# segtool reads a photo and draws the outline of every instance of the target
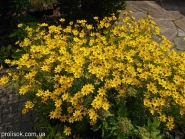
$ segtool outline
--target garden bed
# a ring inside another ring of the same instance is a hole
[[[110,18],[105,18],[94,28],[83,20],[79,20],[76,26],[72,27],[73,22],[70,22],[70,26],[63,28],[57,25],[49,25],[46,23],[38,24],[32,28],[22,23],[18,25],[20,31],[26,32],[25,38],[18,42],[23,53],[21,58],[16,61],[7,60],[6,63],[19,67],[28,71],[10,75],[6,77],[5,69],[0,72],[1,79],[0,84],[10,84],[13,79],[19,90],[19,94],[24,95],[27,100],[22,112],[24,114],[31,110],[35,109],[38,117],[42,116],[43,120],[39,121],[38,127],[48,127],[52,132],[49,137],[59,136],[66,137],[73,137],[77,135],[83,136],[89,127],[92,127],[94,131],[102,131],[102,138],[110,137],[115,138],[125,138],[130,137],[150,138],[154,139],[159,138],[177,138],[184,138],[184,130],[182,121],[185,113],[182,109],[184,100],[180,92],[183,92],[183,86],[185,70],[179,70],[179,66],[183,67],[184,52],[178,55],[175,51],[170,51],[170,42],[162,35],[160,43],[153,41],[152,35],[159,35],[159,29],[151,19],[149,14],[147,18],[139,20],[136,24],[129,24],[128,21],[133,19],[133,17],[128,17],[128,12],[124,12],[125,17],[122,21],[126,22],[121,26],[110,25],[117,19],[113,13]],[[99,22],[98,17],[94,17],[95,20]],[[60,19],[61,25],[65,19]],[[17,71],[14,68],[10,71]]]

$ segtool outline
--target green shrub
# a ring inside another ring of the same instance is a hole
[[[112,26],[111,23],[117,20],[114,14],[110,17],[106,17],[100,21],[95,18],[98,23],[96,28],[82,20],[76,22],[73,29],[71,24],[66,27],[51,25],[45,23],[39,24],[34,29],[27,26],[27,37],[18,42],[20,48],[26,52],[17,60],[5,60],[6,63],[12,66],[16,65],[19,72],[13,72],[8,71],[8,75],[0,77],[0,84],[7,85],[8,81],[11,80],[14,88],[19,89],[19,94],[24,96],[27,100],[22,111],[23,115],[33,108],[36,112],[36,127],[40,129],[44,126],[48,132],[48,138],[70,138],[74,137],[79,138],[94,138],[88,137],[86,133],[90,132],[90,128],[99,135],[99,138],[109,138],[113,139],[120,138],[138,137],[143,138],[161,138],[161,129],[167,128],[168,130],[172,130],[176,124],[180,124],[184,123],[185,107],[184,87],[185,79],[185,52],[178,53],[170,50],[171,44],[169,40],[164,36],[160,36],[160,29],[149,16],[136,22],[133,17],[129,15],[129,12],[124,12],[125,17],[119,19],[122,25],[118,25]],[[154,40],[154,36],[159,36],[160,42]],[[59,20],[64,23],[64,18]],[[20,24],[20,28],[24,25]]]
[[[26,16],[25,12],[27,7],[29,6],[28,0],[1,0],[0,5],[0,30],[1,28],[0,37],[1,35],[0,43],[0,47],[1,51],[0,56],[0,65],[4,65],[2,66],[7,67],[9,66],[5,64],[4,61],[6,58],[11,59],[13,58],[11,56],[13,51],[17,51],[14,49],[18,49],[20,47],[18,47],[14,44],[16,39],[14,36],[14,38],[10,38],[9,36],[16,28],[18,23],[21,22],[25,22],[31,20],[29,16]],[[11,44],[11,49],[9,49],[10,47]],[[3,50],[5,53],[2,53]],[[5,48],[5,52],[3,49]]]
[[[32,34],[33,36],[39,34],[40,31],[42,31],[42,29],[38,30],[36,30],[37,28],[37,24],[39,23],[35,22],[30,22],[28,23],[22,23],[18,24],[18,29],[16,30],[12,33],[11,33],[9,37],[11,38],[15,37],[14,38],[16,37],[18,41],[14,44],[14,48],[13,46],[11,50],[12,50],[12,52],[11,57],[15,60],[19,60],[22,56],[23,54],[27,53],[27,50],[24,48],[22,48],[18,45],[20,41],[24,41],[25,37],[26,39],[29,34],[30,36],[29,32],[33,30]]]
[[[9,44],[6,48],[5,46],[0,47],[0,71],[1,69],[1,68],[6,67],[4,63],[4,60],[8,58],[9,58],[9,57],[11,54],[11,50],[12,46],[10,45]]]

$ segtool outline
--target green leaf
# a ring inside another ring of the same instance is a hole
[[[16,36],[17,35],[15,31],[14,33],[12,33],[8,36],[11,38]]]
[[[102,126],[101,124],[97,124],[92,127],[93,131],[95,131],[99,130]]]
[[[8,45],[7,48],[7,50],[11,50],[12,46],[10,45]]]
[[[5,52],[5,47],[3,46],[1,46],[1,52]]]
[[[107,122],[105,120],[103,123],[103,128],[107,130],[109,127]]]
[[[23,56],[21,54],[15,53],[13,55],[12,53],[12,58],[16,59],[14,60],[18,60]]]
[[[160,130],[157,131],[157,129],[155,132],[151,132],[151,136],[152,138],[156,138],[160,133]]]
[[[119,117],[127,117],[127,110],[126,103],[125,102],[121,104],[119,108],[118,113]]]
[[[154,119],[154,120],[153,124],[156,128],[160,126],[160,122],[156,116]]]
[[[111,128],[112,131],[117,129],[117,126],[114,126],[112,127]]]
[[[117,136],[117,139],[123,139],[127,138],[127,135],[117,130],[117,131],[114,132],[114,135]]]
[[[9,56],[7,55],[6,55],[1,58],[4,60]]]

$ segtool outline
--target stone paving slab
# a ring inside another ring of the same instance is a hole
[[[177,47],[177,49],[181,50],[185,50],[185,41],[182,39],[185,37],[176,37],[173,39],[175,44]]]
[[[183,38],[185,37],[185,2],[164,2],[146,1],[127,1],[127,5],[126,10],[129,10],[134,11],[132,15],[135,16],[137,20],[145,17],[149,14],[153,17],[152,18],[156,23],[159,27],[161,31],[161,34],[166,36],[171,42],[172,44],[172,48],[176,50],[185,50],[184,42],[185,42]]]
[[[19,96],[17,91],[10,89],[2,87],[0,87],[0,109],[0,133],[5,132],[27,132],[33,132],[34,117],[32,112],[30,112],[24,115],[21,112],[24,105],[24,99],[20,96]],[[9,139],[12,137],[5,137],[1,139]],[[16,139],[24,139],[24,137],[17,137]],[[16,138],[14,137],[11,139],[15,139]],[[34,139],[34,137],[32,138]]]
[[[134,11],[132,15],[135,17],[136,22],[137,21],[142,18],[145,17],[147,17],[147,14],[139,11],[135,12]]]
[[[177,29],[170,29],[169,27],[167,28],[161,28],[161,34],[162,34],[167,37],[167,40],[168,38],[171,42],[176,35],[177,37]]]
[[[182,18],[175,21],[174,22],[174,23],[176,26],[184,31],[185,31],[185,17]]]
[[[172,29],[176,29],[176,27],[172,21],[170,21],[162,19],[154,19],[154,20],[156,23],[161,29],[166,28]]]
[[[185,32],[183,30],[179,29],[177,29],[178,33],[178,37],[184,37],[185,36]]]

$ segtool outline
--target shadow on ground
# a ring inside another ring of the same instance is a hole
[[[162,1],[157,1],[155,2],[165,10],[168,11],[180,11],[178,12],[185,16],[185,1],[183,0],[164,0]]]

